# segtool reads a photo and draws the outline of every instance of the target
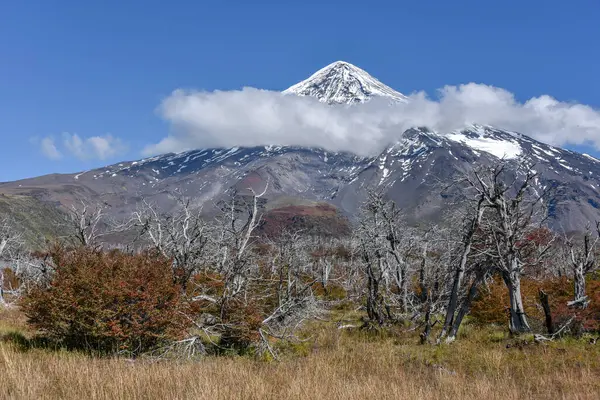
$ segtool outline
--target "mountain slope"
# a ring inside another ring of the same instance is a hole
[[[331,104],[344,104],[363,103],[375,97],[382,97],[397,101],[405,102],[408,99],[402,94],[380,82],[365,71],[349,63],[342,61],[337,61],[321,69],[312,75],[307,79],[292,86],[284,91],[285,94],[293,94],[301,96],[309,96],[317,98],[319,101]]]
[[[524,174],[527,168],[532,168],[539,175],[533,183],[533,189],[540,193],[549,188],[555,188],[555,198],[549,206],[550,218],[549,222],[552,227],[560,231],[580,230],[586,222],[600,219],[600,162],[592,157],[542,143],[522,134],[497,129],[489,126],[473,125],[461,130],[447,133],[434,132],[426,128],[416,128],[406,131],[398,142],[389,146],[372,163],[370,169],[366,170],[341,192],[334,203],[350,212],[364,199],[360,196],[366,187],[377,187],[383,190],[414,218],[440,219],[445,211],[453,205],[453,199],[441,194],[443,188],[454,178],[479,165],[490,165],[502,158],[507,160],[510,173],[517,176]]]
[[[101,202],[111,214],[126,218],[142,198],[152,201],[168,212],[174,205],[172,194],[175,190],[192,198],[208,212],[214,209],[214,204],[234,190],[247,195],[250,189],[261,191],[268,185],[267,204],[275,204],[279,207],[293,206],[292,202],[282,203],[280,199],[302,199],[333,204],[352,219],[369,189],[380,189],[399,204],[410,218],[438,219],[453,202],[441,194],[442,188],[455,177],[476,165],[489,165],[504,155],[515,174],[521,174],[526,166],[532,166],[540,174],[533,187],[540,192],[548,187],[558,187],[556,202],[552,206],[552,224],[556,229],[577,230],[589,220],[600,219],[600,161],[588,156],[546,145],[521,134],[475,125],[456,132],[438,133],[423,127],[407,130],[397,142],[390,145],[377,157],[366,158],[347,153],[335,153],[316,148],[270,146],[243,148],[195,150],[179,154],[170,154],[132,162],[126,162],[79,174],[53,175],[0,185],[0,193],[30,196],[42,201],[69,205],[80,199],[92,202]]]
[[[10,195],[0,194],[0,221],[7,217],[10,224],[13,225],[16,232],[22,235],[21,239],[31,248],[36,249],[42,249],[45,245],[47,240],[55,238],[65,233],[66,223],[68,216],[52,203],[39,201],[29,196]]]
[[[347,152],[332,152],[319,148],[284,146],[268,146],[201,149],[175,154],[167,154],[136,161],[124,162],[77,174],[51,175],[14,182],[0,183],[0,194],[33,198],[36,204],[68,207],[81,200],[102,205],[115,218],[127,218],[142,199],[155,203],[165,213],[175,208],[174,191],[189,197],[208,214],[215,212],[217,203],[235,191],[244,195],[267,188],[265,209],[275,231],[283,224],[296,221],[302,224],[324,225],[316,221],[322,217],[339,227],[331,231],[345,231],[344,224],[337,219],[337,211],[351,219],[356,218],[359,207],[370,189],[382,190],[404,210],[407,218],[414,220],[439,220],[460,200],[442,192],[451,180],[477,165],[489,165],[503,158],[508,160],[508,167],[513,175],[523,174],[525,168],[534,168],[539,174],[533,185],[535,190],[556,189],[556,199],[549,204],[551,226],[558,230],[579,230],[589,221],[600,220],[600,161],[592,157],[544,144],[522,134],[480,125],[471,125],[452,132],[438,132],[422,127],[407,130],[375,157],[363,157]],[[313,96],[323,102],[334,104],[357,104],[379,96],[394,101],[406,101],[406,97],[374,79],[364,71],[347,63],[337,62],[326,67],[286,91],[290,95]],[[327,204],[337,207],[335,212]]]
[[[166,211],[175,205],[172,195],[174,191],[193,198],[209,212],[217,201],[235,190],[242,194],[249,194],[251,190],[262,191],[268,183],[268,197],[271,202],[283,197],[299,198],[316,201],[330,198],[341,185],[352,180],[372,159],[359,157],[349,153],[334,153],[314,148],[262,146],[249,148],[213,149],[196,150],[177,154],[169,154],[137,161],[121,163],[77,174],[53,175],[0,184],[0,193],[27,195],[46,202],[59,203],[67,207],[81,200],[102,204],[112,214],[119,217],[127,217],[142,198],[151,201]]]

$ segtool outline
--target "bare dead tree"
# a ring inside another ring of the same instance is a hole
[[[18,273],[18,271],[14,271],[15,265],[21,256],[22,250],[24,246],[24,241],[21,233],[20,233],[14,228],[14,224],[7,218],[2,218],[0,221],[0,306],[8,307],[10,304],[5,296],[7,291],[14,295],[19,288],[7,287],[8,283],[6,279],[6,272],[10,267],[14,274]]]
[[[276,238],[273,243],[275,248],[273,263],[271,271],[271,277],[259,277],[258,287],[263,286],[266,279],[275,283],[276,302],[268,311],[259,328],[261,343],[260,350],[267,351],[275,358],[277,358],[277,351],[270,346],[267,336],[281,340],[290,341],[301,341],[296,335],[297,330],[307,319],[311,319],[321,315],[324,309],[314,295],[313,286],[318,283],[321,278],[320,274],[311,274],[310,248],[307,240],[296,233],[284,233]],[[269,300],[270,294],[265,294],[262,301],[267,304],[274,304]]]
[[[336,259],[335,250],[331,245],[331,241],[325,240],[324,238],[318,237],[312,244],[315,248],[312,254],[312,269],[311,273],[315,275],[319,280],[326,293],[327,291],[327,286],[332,275],[334,266],[337,260]]]
[[[589,222],[586,226],[581,243],[576,243],[576,238],[567,238],[565,234],[565,241],[567,245],[568,253],[573,275],[574,285],[574,297],[573,301],[568,303],[569,306],[575,307],[586,308],[589,302],[586,292],[585,279],[586,275],[591,272],[596,268],[596,256],[595,254],[597,245],[600,238],[600,223],[596,222],[596,230],[593,234]]]
[[[549,303],[549,297],[547,293],[543,290],[539,288],[538,295],[541,305],[544,312],[545,319],[545,323],[548,334],[552,335],[554,332],[554,325],[551,311]]]
[[[484,171],[474,171],[473,175],[467,179],[470,187],[476,190],[478,194],[483,200],[483,205],[491,211],[482,225],[485,235],[492,239],[492,246],[487,250],[482,251],[492,260],[495,268],[501,275],[508,289],[510,302],[510,312],[509,327],[511,332],[516,333],[529,332],[530,328],[524,309],[521,292],[521,277],[525,263],[536,263],[543,257],[551,246],[547,243],[539,247],[535,253],[531,251],[531,243],[530,236],[535,228],[534,223],[538,218],[541,223],[546,217],[538,214],[543,212],[542,201],[548,193],[539,193],[531,188],[532,183],[537,175],[531,167],[526,167],[523,178],[519,178],[518,174],[512,178],[507,170],[507,161],[502,161]],[[536,259],[531,259],[534,254]]]
[[[387,252],[386,243],[386,228],[385,223],[381,214],[381,209],[386,206],[382,194],[371,193],[366,204],[363,205],[361,218],[357,233],[360,241],[361,253],[367,284],[367,314],[370,321],[382,325],[390,317],[386,313],[386,306],[384,297],[381,291],[381,287],[384,276],[387,272],[387,265],[385,261],[385,256]]]
[[[384,230],[385,239],[387,247],[387,257],[385,257],[385,261],[388,266],[385,276],[383,277],[388,278],[387,274],[391,274],[399,290],[400,296],[400,303],[404,314],[408,314],[410,301],[409,290],[409,266],[404,255],[411,250],[412,245],[416,244],[414,240],[407,239],[409,231],[401,222],[401,212],[397,209],[396,204],[392,201],[382,202],[383,198],[380,194],[373,194],[374,205],[379,207]],[[424,251],[427,252],[426,240],[422,240],[425,244]],[[387,283],[391,279],[386,279]]]
[[[306,309],[309,304],[314,308],[314,298],[312,288],[322,277],[320,273],[312,274],[311,268],[310,246],[308,240],[296,231],[285,231],[269,242],[273,249],[271,261],[270,279],[276,282],[276,308],[264,319],[263,324],[267,326],[271,335],[277,328],[279,337],[286,335],[283,331],[289,328],[292,320],[298,321],[299,316],[306,316]]]
[[[444,299],[446,293],[447,267],[452,261],[454,246],[451,230],[434,225],[420,229],[415,232],[417,244],[414,249],[415,256],[414,261],[418,264],[419,274],[419,311],[423,316],[423,330],[420,336],[422,344],[428,343],[433,327],[440,322],[436,317],[446,305]]]
[[[0,257],[6,256],[5,254],[9,253],[11,248],[15,246],[15,244],[19,244],[22,242],[20,234],[16,232],[13,226],[10,222],[8,218],[2,218],[0,221]]]
[[[404,314],[408,313],[412,301],[413,293],[409,289],[410,276],[409,266],[405,258],[407,243],[412,243],[406,239],[407,229],[400,224],[400,213],[393,201],[386,200],[381,192],[370,192],[368,199],[362,207],[360,223],[357,232],[357,237],[359,241],[364,275],[367,283],[367,314],[370,321],[380,325],[396,319],[393,308],[397,308]],[[395,286],[397,291],[391,290]]]
[[[277,303],[280,307],[288,299],[292,298],[292,293],[297,290],[301,272],[303,268],[301,264],[308,265],[308,260],[304,259],[307,254],[303,253],[302,244],[303,239],[298,232],[286,230],[268,241],[271,248],[269,255],[271,267],[269,273],[277,279]]]
[[[246,288],[253,264],[250,250],[255,238],[254,233],[260,224],[261,218],[259,211],[259,200],[266,194],[268,187],[268,182],[261,193],[256,193],[253,189],[249,189],[252,193],[251,199],[244,198],[234,192],[228,201],[222,204],[220,216],[217,220],[217,231],[214,244],[218,255],[217,268],[224,281],[224,288],[222,296],[219,301],[220,307],[220,319],[224,319],[231,300],[244,292]]]
[[[470,312],[471,305],[477,294],[480,286],[483,284],[491,272],[488,267],[486,262],[476,261],[471,268],[470,278],[465,295],[463,295],[455,316],[450,327],[446,341],[451,342],[456,339],[458,332],[464,318]]]
[[[474,202],[475,206],[470,215],[465,219],[464,230],[459,249],[460,254],[458,262],[454,270],[448,303],[446,307],[446,313],[443,326],[438,338],[438,343],[445,338],[450,330],[455,333],[446,338],[448,342],[453,341],[463,318],[458,319],[457,314],[459,311],[459,300],[465,276],[468,266],[469,258],[471,253],[475,235],[479,228],[485,210],[484,205],[484,197],[480,192],[476,197]],[[480,280],[475,280],[472,285],[478,283]],[[477,287],[473,287],[474,292]],[[469,293],[472,293],[470,288]]]
[[[93,205],[82,200],[67,209],[68,213],[67,228],[71,233],[68,237],[76,246],[88,246],[97,247],[101,245],[100,239],[107,233],[103,228],[105,214],[103,209],[99,204]]]
[[[172,259],[175,279],[185,290],[191,277],[204,265],[212,259],[208,246],[210,230],[202,214],[202,208],[194,206],[190,199],[180,196],[176,196],[177,208],[168,214],[160,213],[155,206],[144,200],[133,214],[131,223],[138,231],[140,237],[148,240],[152,248],[167,258]]]
[[[357,233],[352,237],[342,238],[337,241],[336,246],[340,252],[335,259],[335,272],[335,281],[346,291],[347,300],[357,300],[362,299],[365,291],[365,270],[362,253],[362,242],[359,238],[358,232],[354,232]],[[330,275],[328,282],[332,280]]]

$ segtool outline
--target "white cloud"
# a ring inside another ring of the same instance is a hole
[[[97,136],[82,139],[78,134],[63,133],[63,145],[70,153],[81,160],[86,160],[93,159],[104,160],[122,154],[126,151],[126,147],[120,139],[116,138],[111,135]]]
[[[375,99],[365,104],[350,107],[325,105],[314,99],[249,88],[237,91],[195,92],[176,90],[162,102],[158,110],[161,116],[171,124],[171,133],[161,141],[143,149],[146,155],[215,146],[247,146],[271,144],[317,146],[332,150],[346,150],[361,154],[374,154],[396,139],[407,129],[414,126],[426,126],[441,132],[448,132],[470,123],[488,124],[501,128],[521,132],[553,145],[578,144],[590,144],[600,150],[600,111],[582,104],[561,102],[547,95],[532,98],[524,103],[517,102],[513,94],[503,89],[481,84],[470,83],[458,86],[447,86],[439,90],[438,99],[432,99],[422,92],[411,95],[409,103],[390,106],[384,99]]]
[[[120,139],[108,134],[103,136],[96,136],[85,138],[80,137],[78,134],[62,133],[62,141],[57,142],[51,135],[43,138],[32,138],[30,142],[35,145],[40,147],[43,154],[48,158],[54,160],[62,159],[66,155],[70,155],[82,160],[103,160],[122,155],[126,152],[127,148]]]
[[[52,160],[57,160],[62,158],[62,153],[58,149],[52,137],[44,137],[39,143],[42,153],[48,158]]]

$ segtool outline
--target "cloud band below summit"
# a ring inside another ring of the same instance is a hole
[[[369,102],[352,106],[323,104],[315,99],[250,88],[234,91],[201,92],[177,90],[164,100],[159,108],[159,114],[172,125],[170,134],[158,143],[148,146],[143,150],[146,155],[181,151],[196,148],[264,145],[268,144],[322,147],[332,151],[351,151],[361,155],[375,154],[388,144],[396,140],[407,128],[423,125],[440,132],[449,132],[471,123],[491,125],[500,128],[524,133],[539,140],[554,145],[589,144],[600,150],[600,112],[587,105],[561,102],[547,95],[532,98],[523,103],[517,102],[513,94],[503,89],[481,84],[470,83],[458,86],[447,86],[439,90],[437,99],[431,99],[423,91],[411,95],[408,102],[391,104],[385,98],[374,98]]]

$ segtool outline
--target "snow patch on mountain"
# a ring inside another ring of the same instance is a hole
[[[600,162],[600,160],[599,160],[596,158],[586,153],[582,153],[582,157],[583,156],[591,160],[596,162]]]
[[[514,142],[492,139],[493,138],[480,137],[474,138],[465,136],[461,134],[450,134],[446,136],[450,140],[462,143],[474,149],[487,152],[499,158],[511,159],[516,158],[522,153],[522,150],[518,143]]]
[[[444,136],[449,140],[467,145],[472,149],[489,153],[499,158],[510,159],[516,158],[522,154],[523,150],[517,139],[513,137],[514,133],[498,130],[492,127],[477,125],[473,125],[465,129],[452,132]]]

